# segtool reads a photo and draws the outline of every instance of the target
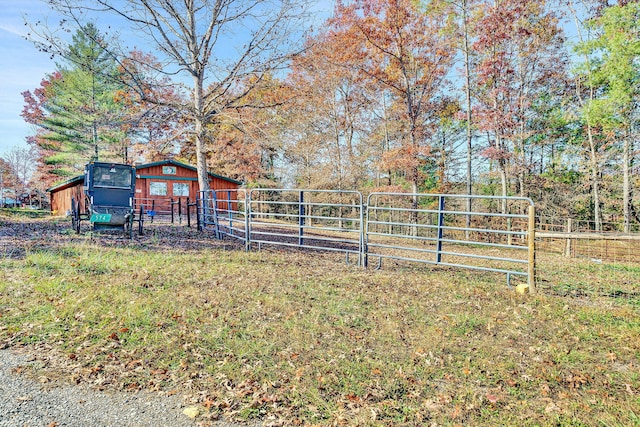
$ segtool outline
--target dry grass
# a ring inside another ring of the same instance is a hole
[[[579,263],[545,278],[543,294],[521,297],[505,286],[504,277],[449,269],[386,264],[381,272],[343,265],[343,255],[281,251],[245,252],[181,228],[150,228],[146,236],[129,241],[118,236],[72,235],[67,224],[49,220],[25,221],[8,216],[0,219],[0,276],[0,341],[6,346],[26,345],[47,349],[42,375],[90,383],[102,388],[179,392],[204,409],[203,423],[222,414],[237,418],[261,417],[268,424],[388,426],[393,425],[640,425],[640,318],[638,297],[613,298],[609,295],[579,295],[557,292],[556,283],[587,279],[610,280],[611,270],[585,272]],[[640,271],[631,269],[618,273],[638,291]]]

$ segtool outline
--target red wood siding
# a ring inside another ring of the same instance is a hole
[[[190,201],[196,201],[199,189],[197,178],[197,171],[180,165],[171,163],[165,164],[160,163],[145,167],[136,168],[136,183],[135,192],[136,206],[143,204],[146,209],[151,209],[153,205],[156,210],[165,210],[170,210],[170,200],[179,198],[173,195],[173,183],[188,183]],[[83,181],[78,183],[60,187],[51,191],[51,209],[54,214],[64,215],[71,210],[71,197],[81,201],[81,213],[86,211],[83,189]],[[238,189],[240,184],[214,176],[210,176],[209,183],[212,190]],[[150,182],[164,182],[167,186],[167,196],[150,196]],[[175,168],[176,174],[163,174],[163,169],[167,166]],[[182,196],[182,202],[186,203],[186,196]]]
[[[173,183],[189,183],[189,199],[196,200],[199,188],[197,180],[197,171],[186,168],[170,164],[168,165],[157,165],[136,169],[136,188],[135,197],[138,199],[169,198],[178,196],[173,196]],[[236,189],[240,186],[236,183],[216,177],[210,176],[209,180],[210,188],[215,190],[222,189]],[[150,196],[150,182],[163,182],[167,184],[167,196]],[[176,174],[163,174],[163,166],[170,166],[176,168]]]
[[[51,201],[51,211],[53,215],[62,216],[66,215],[67,213],[71,211],[71,201],[72,197],[76,200],[80,201],[80,211],[84,213],[86,209],[85,202],[85,198],[83,190],[83,183],[81,180],[80,182],[70,186],[55,190],[50,193]]]

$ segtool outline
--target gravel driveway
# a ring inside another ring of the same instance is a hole
[[[96,391],[82,386],[41,384],[29,377],[20,374],[21,368],[30,365],[33,358],[17,350],[0,350],[0,427],[60,427],[64,426],[83,427],[141,427],[145,426],[190,427],[200,425],[183,413],[185,406],[177,396],[160,396],[144,392],[132,393],[121,392],[113,393]],[[205,424],[215,427],[239,427],[243,425],[219,421]]]

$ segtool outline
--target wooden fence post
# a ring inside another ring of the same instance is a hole
[[[535,266],[535,207],[531,204],[528,209],[528,277],[529,293],[532,294],[536,293]]]
[[[564,256],[569,258],[572,257],[572,239],[568,237],[565,241],[565,247]],[[566,227],[566,232],[571,234],[572,230],[572,219],[568,217]]]

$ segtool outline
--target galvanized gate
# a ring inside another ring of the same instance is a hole
[[[247,231],[249,227],[248,202],[249,198],[248,190],[242,189],[226,189],[222,190],[211,190],[204,192],[199,192],[198,207],[198,228],[212,230],[217,238],[227,237],[243,241],[248,248],[249,242],[249,234]]]
[[[353,191],[266,189],[211,190],[207,192],[200,192],[199,209],[200,227],[213,230],[218,238],[226,236],[244,242],[248,251],[254,245],[275,245],[344,252],[349,260],[349,255],[355,255],[359,265],[361,261],[363,232],[363,198],[360,192]]]
[[[350,254],[356,256],[358,264],[366,267],[373,257],[380,268],[384,259],[431,264],[506,274],[508,284],[513,276],[526,277],[531,292],[535,291],[535,256],[534,207],[531,199],[515,197],[451,195],[445,194],[371,193],[364,204],[362,194],[356,191],[287,189],[231,189],[201,192],[198,207],[199,227],[213,230],[217,238],[228,237],[243,241],[247,250],[253,246],[274,245],[344,252],[348,263]]]
[[[249,200],[250,211],[249,222],[251,242],[260,245],[267,244],[344,252],[348,258],[350,254],[356,255],[360,265],[363,242],[363,197],[358,191],[322,190],[313,190],[255,189],[250,191]]]
[[[380,193],[370,193],[367,202],[363,258],[366,267],[371,257],[376,258],[380,267],[384,258],[501,273],[506,274],[508,284],[512,275],[526,277],[531,289],[534,285],[534,214],[533,203],[529,198],[437,194]],[[469,200],[472,208],[468,210]]]

